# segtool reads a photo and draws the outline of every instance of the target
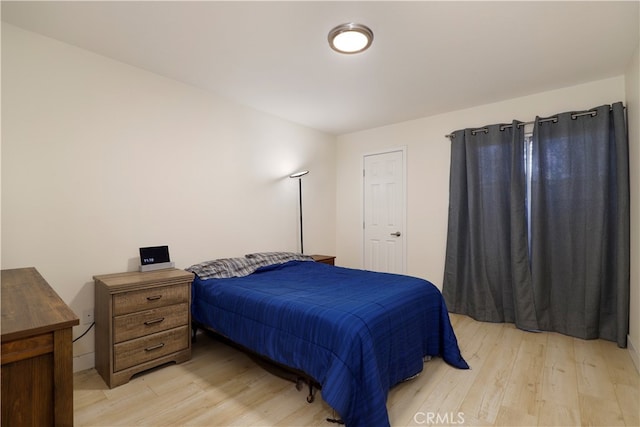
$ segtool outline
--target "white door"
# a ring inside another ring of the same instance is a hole
[[[364,156],[364,268],[368,270],[393,273],[405,273],[405,238],[404,233],[405,211],[405,194],[404,151],[402,150]]]

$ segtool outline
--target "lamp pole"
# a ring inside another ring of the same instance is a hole
[[[303,223],[302,202],[302,178],[300,177],[298,178],[299,182],[299,209],[300,231],[300,249],[302,254],[304,254],[303,239]]]
[[[300,252],[304,255],[303,236],[303,216],[302,207],[303,209],[302,200],[302,176],[303,176],[309,173],[309,170],[302,171],[289,175],[290,178],[298,178],[299,182],[299,212],[300,234]]]

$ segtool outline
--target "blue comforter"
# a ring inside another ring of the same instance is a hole
[[[468,365],[461,356],[442,295],[436,287],[427,281],[412,277],[336,267],[309,261],[291,261],[287,263],[261,268],[247,277],[203,280],[196,277],[193,286],[192,315],[194,320],[210,327],[234,341],[277,362],[306,372],[322,385],[322,398],[338,412],[348,427],[365,426],[370,427],[390,425],[385,403],[389,389],[399,382],[420,372],[423,366],[423,355],[442,356],[446,362],[458,368],[467,369]]]

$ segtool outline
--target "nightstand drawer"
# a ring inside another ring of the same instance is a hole
[[[114,371],[116,372],[178,351],[189,347],[189,336],[188,325],[180,327],[114,345]]]
[[[155,308],[189,301],[190,284],[180,284],[171,286],[155,287],[151,289],[145,289],[115,294],[113,298],[113,314],[116,316]]]
[[[119,316],[114,319],[113,331],[114,337],[114,343],[118,343],[143,336],[189,324],[189,308],[187,303],[181,303],[155,309]]]

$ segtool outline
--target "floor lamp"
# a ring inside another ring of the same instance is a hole
[[[310,172],[308,170],[304,170],[290,175],[289,178],[298,178],[299,182],[299,208],[300,230],[300,252],[304,254],[303,239],[303,223],[302,200],[302,177]]]

